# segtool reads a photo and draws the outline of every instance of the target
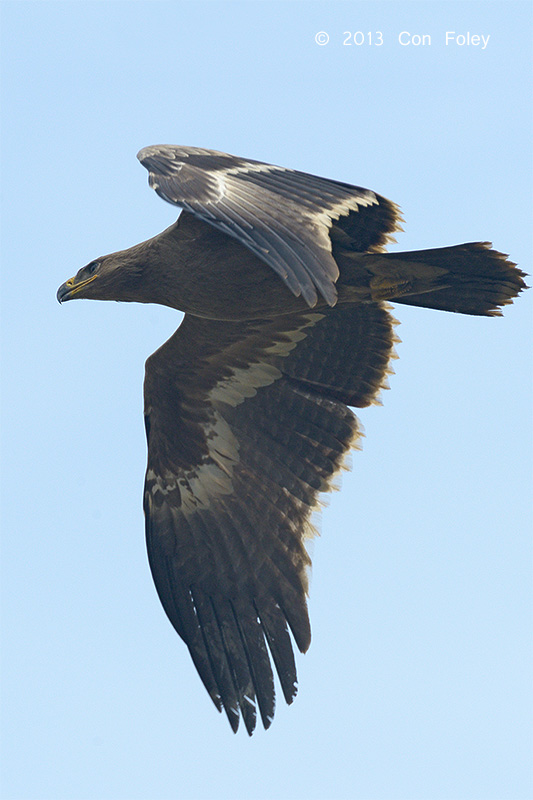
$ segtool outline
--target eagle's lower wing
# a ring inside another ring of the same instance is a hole
[[[311,533],[310,517],[319,493],[327,490],[344,457],[357,438],[357,419],[346,405],[363,406],[371,403],[384,384],[394,341],[391,318],[383,305],[372,303],[353,308],[300,313],[271,320],[233,323],[209,321],[187,315],[179,329],[146,363],[145,414],[148,442],[148,464],[145,489],[146,532],[150,565],[161,601],[174,627],[187,644],[198,671],[218,710],[225,709],[233,729],[237,729],[241,712],[249,734],[255,727],[257,702],[264,726],[268,728],[274,713],[274,683],[269,654],[270,650],[288,704],[296,694],[296,671],[288,628],[301,651],[307,650],[311,639],[306,600],[309,560],[304,541]]]
[[[143,148],[137,157],[148,170],[150,184],[162,198],[191,212],[223,232],[236,238],[277,272],[296,296],[302,295],[311,308],[317,303],[317,291],[329,305],[334,305],[337,297],[335,283],[339,275],[338,267],[332,255],[331,234],[345,240],[348,235],[351,249],[362,252],[380,250],[390,238],[389,234],[398,229],[399,212],[394,204],[370,190],[296,171],[201,148],[158,145]]]

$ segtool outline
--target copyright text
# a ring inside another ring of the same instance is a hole
[[[434,42],[449,48],[473,47],[484,51],[489,44],[490,34],[471,32],[446,31],[437,36],[433,34],[407,31],[402,31],[394,35],[386,35],[381,31],[344,31],[342,35],[330,37],[329,33],[325,31],[318,31],[315,36],[315,42],[320,46],[340,43],[344,46],[353,46],[358,47],[367,46],[378,47],[392,43],[405,47],[425,47],[432,46]]]

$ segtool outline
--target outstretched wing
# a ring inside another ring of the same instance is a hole
[[[149,183],[162,198],[191,212],[228,235],[236,238],[277,272],[296,296],[302,295],[311,308],[316,304],[318,291],[330,306],[334,306],[337,296],[335,283],[340,273],[332,254],[331,233],[349,237],[352,249],[364,251],[381,249],[390,238],[389,234],[398,229],[399,211],[393,203],[367,189],[260,162],[199,148],[157,145],[144,148],[138,154],[139,161],[149,170]]]
[[[311,643],[306,599],[309,559],[304,542],[312,532],[310,518],[320,492],[326,491],[358,434],[356,418],[346,405],[363,406],[372,402],[383,385],[394,340],[391,317],[381,304],[362,304],[357,307],[311,311],[264,321],[228,323],[187,316],[175,334],[146,361],[145,414],[148,443],[148,464],[145,489],[146,534],[151,569],[160,599],[171,622],[188,646],[197,669],[217,708],[226,712],[233,730],[238,728],[240,713],[250,735],[256,725],[256,704],[266,728],[274,715],[275,695],[269,649],[287,702],[292,702],[296,692],[296,672],[289,630],[302,653]]]

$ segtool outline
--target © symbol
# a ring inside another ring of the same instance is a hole
[[[315,40],[317,44],[322,46],[327,44],[329,41],[329,37],[328,33],[324,31],[319,31],[315,36]]]

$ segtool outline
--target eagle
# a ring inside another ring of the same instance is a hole
[[[187,646],[198,673],[218,711],[224,711],[235,733],[241,720],[251,736],[259,715],[265,729],[271,725],[275,708],[274,665],[285,700],[290,704],[297,693],[297,679],[292,639],[301,653],[308,650],[311,638],[307,601],[310,559],[305,542],[314,535],[312,516],[361,433],[353,410],[376,402],[387,381],[396,338],[389,302],[468,314],[495,316],[525,288],[524,273],[487,242],[471,242],[448,247],[407,252],[384,252],[402,222],[397,205],[369,189],[203,148],[159,145],[144,148],[137,154],[159,196],[182,210],[176,222],[150,240],[91,261],[58,289],[59,302],[80,298],[162,304],[185,312],[178,330],[145,362],[144,413],[148,450],[144,503],[148,559],[157,591],[168,618]]]

